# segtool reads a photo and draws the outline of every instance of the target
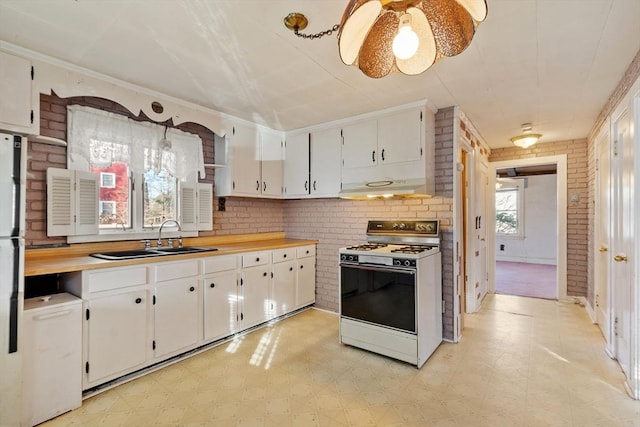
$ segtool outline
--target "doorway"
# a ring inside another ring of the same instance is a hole
[[[489,291],[495,293],[500,291],[498,280],[518,278],[519,289],[513,289],[520,292],[525,296],[541,297],[551,299],[566,299],[567,291],[566,277],[567,205],[566,193],[567,167],[566,155],[544,157],[503,161],[490,163],[489,208],[491,212],[489,220],[492,225],[489,231],[488,265],[489,269]],[[533,230],[545,227],[545,240],[533,239],[534,233],[528,225],[534,225]],[[506,199],[512,199],[510,204],[504,204],[497,209],[496,197]],[[543,218],[541,213],[548,205],[556,205]],[[515,264],[499,266],[510,268],[498,270],[497,262],[510,262]],[[542,285],[551,290],[542,295],[536,294]],[[549,255],[549,238],[555,250],[554,257]],[[527,203],[530,205],[528,214],[524,208]],[[536,284],[537,278],[546,282]],[[536,192],[532,191],[534,187],[539,187]],[[530,295],[524,294],[528,288]],[[500,196],[500,192],[508,193]],[[531,239],[527,243],[527,235]],[[521,267],[514,263],[522,263]],[[549,221],[549,214],[553,221]]]
[[[501,294],[549,299],[557,299],[557,253],[556,230],[557,202],[555,197],[557,184],[556,164],[546,164],[503,168],[496,170],[495,201],[496,280],[495,291]]]

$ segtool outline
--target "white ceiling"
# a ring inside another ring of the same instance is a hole
[[[532,122],[535,131],[543,134],[542,142],[586,137],[606,101],[640,47],[640,0],[488,0],[489,16],[480,26],[470,47],[459,56],[442,60],[419,76],[391,75],[378,80],[368,78],[356,68],[344,65],[339,58],[336,34],[317,40],[301,40],[283,26],[283,18],[290,12],[303,12],[311,21],[305,32],[319,32],[338,24],[348,0],[0,0],[0,40],[182,99],[280,130],[292,130],[427,98],[437,108],[459,105],[492,149],[510,145],[509,138],[519,133],[521,123]]]

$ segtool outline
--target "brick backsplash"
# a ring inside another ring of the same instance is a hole
[[[566,154],[567,158],[567,263],[567,295],[572,296],[587,296],[589,262],[588,264],[588,244],[590,185],[588,168],[587,139],[581,139],[538,144],[528,149],[523,149],[516,147],[493,149],[489,158],[490,162]],[[571,202],[569,196],[573,194],[579,194],[579,202]]]

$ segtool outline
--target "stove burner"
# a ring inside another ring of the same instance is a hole
[[[389,252],[396,253],[415,254],[427,251],[433,248],[433,246],[425,245],[408,245],[410,246],[405,246],[400,248],[394,249],[393,249]]]
[[[349,250],[370,251],[377,249],[382,248],[387,246],[387,244],[377,243],[367,243],[369,244],[364,244],[353,246],[348,247],[345,249]]]

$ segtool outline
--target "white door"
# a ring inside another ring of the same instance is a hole
[[[595,285],[595,295],[594,308],[597,322],[609,347],[610,343],[609,297],[610,250],[611,232],[610,225],[611,221],[610,214],[611,197],[610,138],[609,128],[605,125],[602,132],[598,136],[595,143],[596,157],[596,183],[595,206],[595,262],[594,267]]]
[[[611,247],[613,259],[612,268],[612,298],[614,298],[613,319],[614,345],[615,355],[624,373],[629,378],[630,374],[629,367],[630,345],[631,309],[630,305],[631,295],[633,251],[633,220],[634,216],[633,207],[633,142],[631,136],[631,119],[629,110],[625,110],[613,121],[612,128],[614,141],[612,165],[613,169],[613,238]]]
[[[130,369],[142,364],[146,361],[147,347],[147,310],[149,303],[146,291],[141,290],[123,293],[100,298],[91,299],[88,304],[89,313],[87,322],[88,328],[88,352],[85,369],[89,383],[100,380]]]
[[[189,279],[157,286],[156,290],[155,319],[155,356],[159,357],[196,344],[198,340],[198,295],[199,285],[197,279]]]
[[[476,170],[476,186],[477,192],[475,195],[475,212],[477,216],[475,223],[475,235],[476,239],[475,246],[475,265],[474,272],[476,288],[474,294],[474,311],[478,311],[481,303],[488,290],[487,247],[487,221],[488,217],[487,212],[487,204],[488,174],[487,165],[480,161]]]
[[[236,330],[237,320],[237,303],[238,299],[237,280],[237,274],[236,270],[230,270],[206,277],[203,282],[204,290],[204,337],[207,341],[227,336]]]

